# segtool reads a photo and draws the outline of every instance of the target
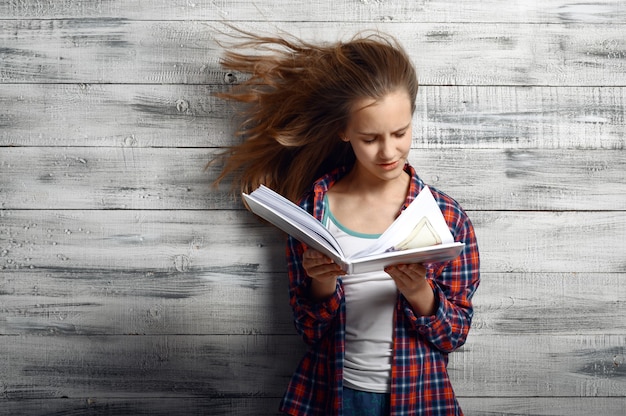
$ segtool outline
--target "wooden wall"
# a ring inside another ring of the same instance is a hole
[[[450,374],[467,415],[624,415],[626,406],[626,1],[366,0],[326,1],[322,0],[230,1],[219,0],[0,1],[0,413],[10,415],[147,414],[274,415],[286,383],[304,349],[291,324],[281,236],[271,228],[261,225],[224,191],[208,187],[216,171],[202,171],[207,160],[230,141],[232,109],[210,96],[237,80],[220,69],[216,32],[229,30],[221,21],[268,34],[283,30],[313,41],[346,38],[360,29],[377,28],[398,36],[416,62],[422,83],[415,120],[412,161],[426,181],[456,197],[468,211],[476,227],[482,254],[482,283],[475,298],[476,316],[467,345],[451,357]]]

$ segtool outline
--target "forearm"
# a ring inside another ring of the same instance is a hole
[[[337,282],[337,278],[336,277],[323,280],[311,279],[310,294],[312,301],[321,301],[330,297],[335,293],[336,289]]]
[[[420,264],[410,264],[406,265],[403,264],[399,265],[389,266],[384,269],[393,279],[397,287],[412,308],[415,316],[431,316],[436,312],[437,302],[435,295],[426,277],[426,268]]]
[[[310,345],[316,344],[324,337],[338,313],[341,306],[342,292],[341,288],[338,284],[331,295],[319,300],[313,299],[312,294],[311,279],[305,277],[306,281],[302,281],[302,285],[292,286],[290,292],[290,302],[294,315],[294,323],[298,332],[306,343]]]
[[[287,248],[287,261],[289,280],[290,304],[293,310],[295,327],[306,343],[310,345],[317,343],[324,337],[340,306],[341,294],[337,287],[337,282],[334,278],[332,289],[325,287],[313,287],[314,280],[308,274],[303,266],[303,257],[305,249],[303,245],[289,236]],[[317,300],[313,299],[313,294],[324,298]]]
[[[431,287],[425,279],[420,286],[408,296],[405,296],[416,316],[430,316],[435,314],[437,307],[437,300]]]
[[[443,293],[439,289],[435,289],[436,306],[434,313],[430,315],[418,315],[413,307],[405,297],[404,302],[404,307],[405,313],[411,323],[423,339],[427,340],[436,348],[444,352],[452,352],[464,344],[471,325],[472,316],[473,314],[471,305],[468,301],[453,302],[447,299]]]

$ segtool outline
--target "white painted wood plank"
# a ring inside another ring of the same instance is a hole
[[[226,182],[216,189],[210,185],[218,173],[218,166],[205,171],[206,164],[216,153],[215,149],[171,148],[137,148],[130,146],[112,147],[64,147],[0,148],[0,207],[7,209],[201,209],[243,209],[230,193],[230,183]],[[409,159],[424,181],[455,197],[469,210],[626,210],[626,150],[585,150],[413,149]]]
[[[3,379],[3,396],[11,399],[28,398],[96,397],[151,398],[204,397],[208,398],[277,396],[281,394],[302,353],[301,341],[294,336],[152,336],[128,335],[124,336],[48,336],[22,337],[6,336],[0,337],[0,349],[3,359],[0,363],[0,372],[7,377]]]
[[[591,397],[579,398],[581,397],[559,398],[551,397],[547,398],[535,397],[529,397],[517,398],[513,397],[501,398],[478,398],[462,397],[458,399],[466,416],[498,415],[505,416],[554,416],[591,415],[614,416],[623,416],[626,408],[626,398]]]
[[[623,301],[626,297],[626,273],[574,273],[481,273],[481,283],[473,300],[475,313],[472,325],[472,335],[479,337],[485,334],[506,335],[592,335],[626,335],[626,305]]]
[[[277,397],[281,395],[296,364],[304,352],[304,344],[295,336],[228,335],[208,336],[130,336],[0,336],[0,372],[5,375],[2,395],[13,400],[32,398],[84,398],[89,397],[168,398],[199,396],[216,398],[233,397]],[[460,397],[488,398],[563,397],[609,397],[622,398],[626,385],[626,336],[546,336],[525,334],[520,336],[470,336],[466,346],[451,355],[449,371],[455,390]]]
[[[0,84],[0,146],[39,146],[220,147],[232,144],[233,112],[230,106],[212,96],[215,92],[223,90],[224,86],[176,85],[73,84]],[[624,108],[626,104],[625,87],[538,87],[422,86],[418,94],[418,106],[414,119],[414,147],[419,148],[530,148],[622,149],[626,147]]]
[[[414,135],[419,147],[493,147],[510,149],[519,148],[590,148],[622,149],[626,147],[626,139],[624,135],[624,111],[626,98],[625,89],[614,87],[605,88],[555,87],[426,87],[421,88],[418,94],[418,108],[414,122]]]
[[[169,271],[192,272],[201,278],[211,279],[221,275],[284,271],[284,238],[275,228],[261,223],[249,212],[215,211],[134,211],[130,210],[90,211],[5,210],[0,212],[2,247],[1,267],[3,272],[24,269],[43,269],[93,272],[100,270],[115,272],[141,271],[145,273]],[[560,273],[626,273],[624,258],[626,239],[626,215],[622,212],[562,212],[470,211],[481,251],[481,270],[485,272]]]
[[[215,43],[216,24],[201,22],[146,22],[117,19],[73,19],[69,20],[0,20],[0,43],[5,45],[1,51],[0,82],[57,83],[176,83],[191,84],[224,83],[224,75],[217,65],[221,50]],[[423,85],[514,85],[623,86],[626,61],[624,54],[626,43],[624,24],[579,24],[557,25],[548,24],[428,23],[417,25],[410,23],[380,23],[376,27],[397,37],[415,60]],[[312,41],[347,39],[359,31],[372,28],[372,24],[360,23],[293,22],[276,24],[275,30],[262,23],[251,23],[247,30],[275,33],[281,30]]]
[[[104,414],[127,415],[149,414],[153,416],[170,416],[174,414],[205,414],[213,416],[260,416],[279,415],[277,410],[280,397],[235,397],[219,399],[202,396],[186,396],[176,398],[119,398],[97,397],[84,398],[7,400],[3,404],[5,410],[13,416],[29,416],[36,414],[48,413],[57,415],[84,414]],[[545,416],[582,415],[623,416],[626,405],[626,398],[602,397],[540,398],[534,397],[512,398],[480,398],[458,397],[465,416],[499,415],[504,416]]]
[[[624,272],[626,266],[624,253],[626,253],[626,216],[623,211],[602,214],[598,212],[541,212],[512,212],[488,213],[474,212],[470,214],[477,231],[477,238],[484,254],[481,258],[481,269],[484,264],[486,271],[527,272],[591,272],[595,273]]]
[[[241,334],[294,335],[291,310],[288,303],[286,273],[221,273],[209,278],[192,271],[186,273],[166,271],[159,272],[55,269],[49,268],[44,270],[26,269],[4,271],[5,278],[0,280],[0,290],[3,300],[0,310],[0,335],[116,335],[133,334],[166,335],[196,334],[200,335]],[[494,335],[618,335],[626,333],[626,305],[622,300],[626,298],[626,273],[482,273],[480,286],[474,299],[475,314],[472,332],[473,336]]]
[[[102,211],[63,210],[55,211],[20,210],[16,211],[0,210],[2,227],[0,233],[3,243],[2,270],[36,269],[43,268],[91,271],[104,270],[156,272],[163,271],[174,272],[201,271],[203,277],[210,278],[216,274],[246,274],[273,271],[284,271],[284,237],[272,227],[263,224],[248,212],[164,210],[126,211],[122,210]]]
[[[6,279],[0,280],[0,294],[4,295],[1,308],[0,334],[31,334],[69,336],[73,335],[142,334],[173,335],[196,334],[274,334],[295,335],[289,303],[286,273],[241,273],[225,271],[221,273],[204,273],[169,271],[153,272],[127,271],[112,272],[105,270],[47,270],[5,272]]]
[[[110,147],[114,146],[135,147],[192,147],[223,146],[232,144],[233,112],[222,100],[217,100],[213,95],[225,87],[192,85],[151,85],[87,84],[73,82],[69,84],[0,84],[0,104],[3,109],[0,113],[0,146],[93,146]]]
[[[484,396],[489,397],[623,397],[626,390],[626,338],[624,334],[613,336],[609,335],[589,336],[547,336],[522,334],[518,336],[470,336],[462,350],[450,355],[449,371],[457,394],[476,398]]]
[[[34,398],[14,400],[9,399],[3,401],[3,408],[10,416],[28,416],[44,414],[65,415],[126,415],[130,416],[143,415],[157,416],[198,415],[221,416],[266,416],[273,415],[278,416],[279,397],[252,397],[248,396],[219,398],[207,397],[202,394],[186,396],[182,394],[174,398],[161,398],[153,397],[146,399],[139,397],[124,398],[112,397],[65,398],[61,399],[51,398]]]
[[[237,0],[169,0],[142,0],[130,2],[119,0],[103,2],[93,2],[78,5],[72,0],[58,0],[53,2],[29,0],[0,3],[0,16],[15,18],[49,19],[54,18],[119,18],[143,20],[219,20],[243,22],[248,21],[303,21],[342,22],[354,21],[375,23],[380,22],[508,22],[563,23],[582,22],[613,23],[626,21],[626,3],[622,0],[603,0],[592,3],[580,3],[563,0],[548,0],[539,2],[523,0],[488,0],[477,2],[460,2],[452,0],[408,1],[388,1],[366,0],[343,2],[324,0],[259,0],[252,2]]]

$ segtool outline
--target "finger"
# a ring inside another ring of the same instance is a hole
[[[410,278],[421,279],[425,278],[426,274],[426,270],[424,266],[420,264],[401,264],[397,265],[389,266],[384,270],[391,275],[392,273],[398,276],[406,276]]]
[[[318,267],[325,266],[333,264],[332,260],[324,258],[303,258],[303,265],[306,269],[310,269]]]
[[[402,278],[403,278],[407,277],[408,271],[406,265],[393,265],[385,268],[385,271],[393,277]]]
[[[331,264],[323,264],[314,266],[309,269],[318,275],[325,274],[329,274],[333,273],[335,274],[339,273],[341,269],[338,265],[334,263],[329,263]]]
[[[335,263],[331,260],[330,263],[324,262],[320,264],[315,264],[315,261],[311,261],[303,263],[304,268],[307,274],[308,275],[313,278],[324,278],[341,276],[346,274],[341,268],[340,266]]]
[[[333,260],[329,257],[315,250],[308,250],[304,252],[303,256],[303,260],[310,261],[312,265],[313,264],[329,264],[333,262]]]
[[[307,249],[306,251],[305,249],[303,256],[309,258],[318,258],[323,256],[323,254],[316,250],[312,249]]]

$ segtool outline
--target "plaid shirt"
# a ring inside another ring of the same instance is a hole
[[[391,376],[391,416],[410,415],[462,415],[447,373],[448,354],[464,344],[470,327],[473,314],[471,299],[479,283],[479,253],[472,224],[458,203],[448,196],[431,187],[432,192],[456,241],[465,242],[465,247],[460,256],[450,262],[427,264],[427,279],[433,290],[438,304],[435,316],[416,316],[408,302],[399,292],[395,310],[393,352]],[[290,236],[287,245],[290,303],[293,310],[296,329],[309,347],[293,376],[280,406],[280,411],[293,415],[316,415],[323,416],[342,415],[343,368],[345,345],[345,305],[343,285],[339,277],[335,294],[323,302],[314,302],[309,298],[310,281],[300,263],[305,246]],[[300,205],[320,220],[324,215],[323,197],[330,187],[346,172],[342,169],[327,175],[314,184],[312,191],[303,200]],[[425,185],[408,163],[404,168],[412,177],[409,193],[403,209],[414,199]]]

